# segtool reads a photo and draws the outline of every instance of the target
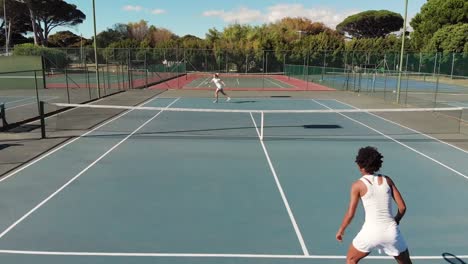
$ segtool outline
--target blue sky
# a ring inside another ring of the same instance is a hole
[[[333,28],[346,17],[357,12],[374,9],[385,9],[404,14],[404,0],[382,0],[378,1],[364,0],[267,0],[238,0],[234,1],[216,0],[202,0],[198,1],[182,0],[96,0],[97,31],[99,32],[117,23],[137,22],[143,19],[156,26],[166,28],[180,36],[191,34],[203,38],[208,29],[214,27],[221,30],[226,26],[235,22],[254,25],[272,22],[287,16],[294,17],[306,17],[315,22],[322,22]],[[92,0],[65,0],[69,3],[73,3],[88,16],[84,24],[71,28],[59,28],[56,30],[69,30],[89,38],[93,35]],[[418,12],[426,0],[409,0],[408,15],[410,19]]]

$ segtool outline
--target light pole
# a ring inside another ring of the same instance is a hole
[[[101,97],[100,90],[100,81],[99,70],[98,65],[99,67],[98,61],[97,37],[96,21],[95,6],[95,0],[92,1],[93,12],[93,16],[94,32],[94,49],[95,57],[96,73],[97,89],[97,93],[99,99]]]
[[[408,4],[408,0],[405,0],[405,10],[404,21],[402,38],[402,42],[400,55],[399,70],[397,88],[397,101],[398,105],[400,102],[401,88],[401,84],[403,65],[404,53],[406,34],[407,14]]]
[[[9,33],[7,17],[6,2],[8,0],[4,0],[3,3],[4,14],[4,18],[5,32],[5,41],[6,55],[8,55],[9,51]]]

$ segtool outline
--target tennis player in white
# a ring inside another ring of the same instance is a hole
[[[374,147],[366,147],[360,149],[356,158],[356,162],[362,175],[360,179],[352,184],[349,207],[345,215],[341,225],[336,235],[336,239],[342,243],[344,232],[353,219],[360,198],[365,211],[365,222],[362,227],[361,231],[357,234],[349,248],[347,256],[347,264],[357,263],[374,249],[385,252],[387,255],[392,256],[401,264],[411,264],[408,247],[399,229],[399,223],[406,211],[406,205],[394,182],[388,176],[378,175],[374,174],[381,168],[383,156]],[[396,216],[392,216],[392,199],[396,202],[398,209]]]
[[[227,85],[220,79],[218,72],[213,75],[213,79],[209,82],[212,83],[214,83],[216,87],[215,95],[215,99],[214,103],[217,103],[218,101],[218,95],[220,91],[224,96],[228,97],[227,98],[226,101],[230,101],[231,98],[224,92],[223,87]]]

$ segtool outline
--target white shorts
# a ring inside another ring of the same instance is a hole
[[[223,87],[217,87],[216,89],[217,93],[218,91],[222,91],[223,89]]]
[[[398,256],[402,253],[408,249],[408,247],[399,229],[398,225],[395,224],[389,224],[386,228],[377,228],[379,229],[364,226],[354,239],[352,243],[355,248],[361,252],[368,253],[375,249],[381,250],[390,256]]]

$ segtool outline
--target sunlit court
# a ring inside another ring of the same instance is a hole
[[[0,0],[0,262],[10,264],[109,263],[220,264],[261,264],[414,263],[468,263],[468,93],[467,18],[459,12],[468,8],[467,0],[406,0],[387,2],[354,2],[332,0],[322,5],[301,0],[291,2],[271,1],[188,3],[179,0],[157,3],[153,1],[115,2],[66,0],[38,1]]]

